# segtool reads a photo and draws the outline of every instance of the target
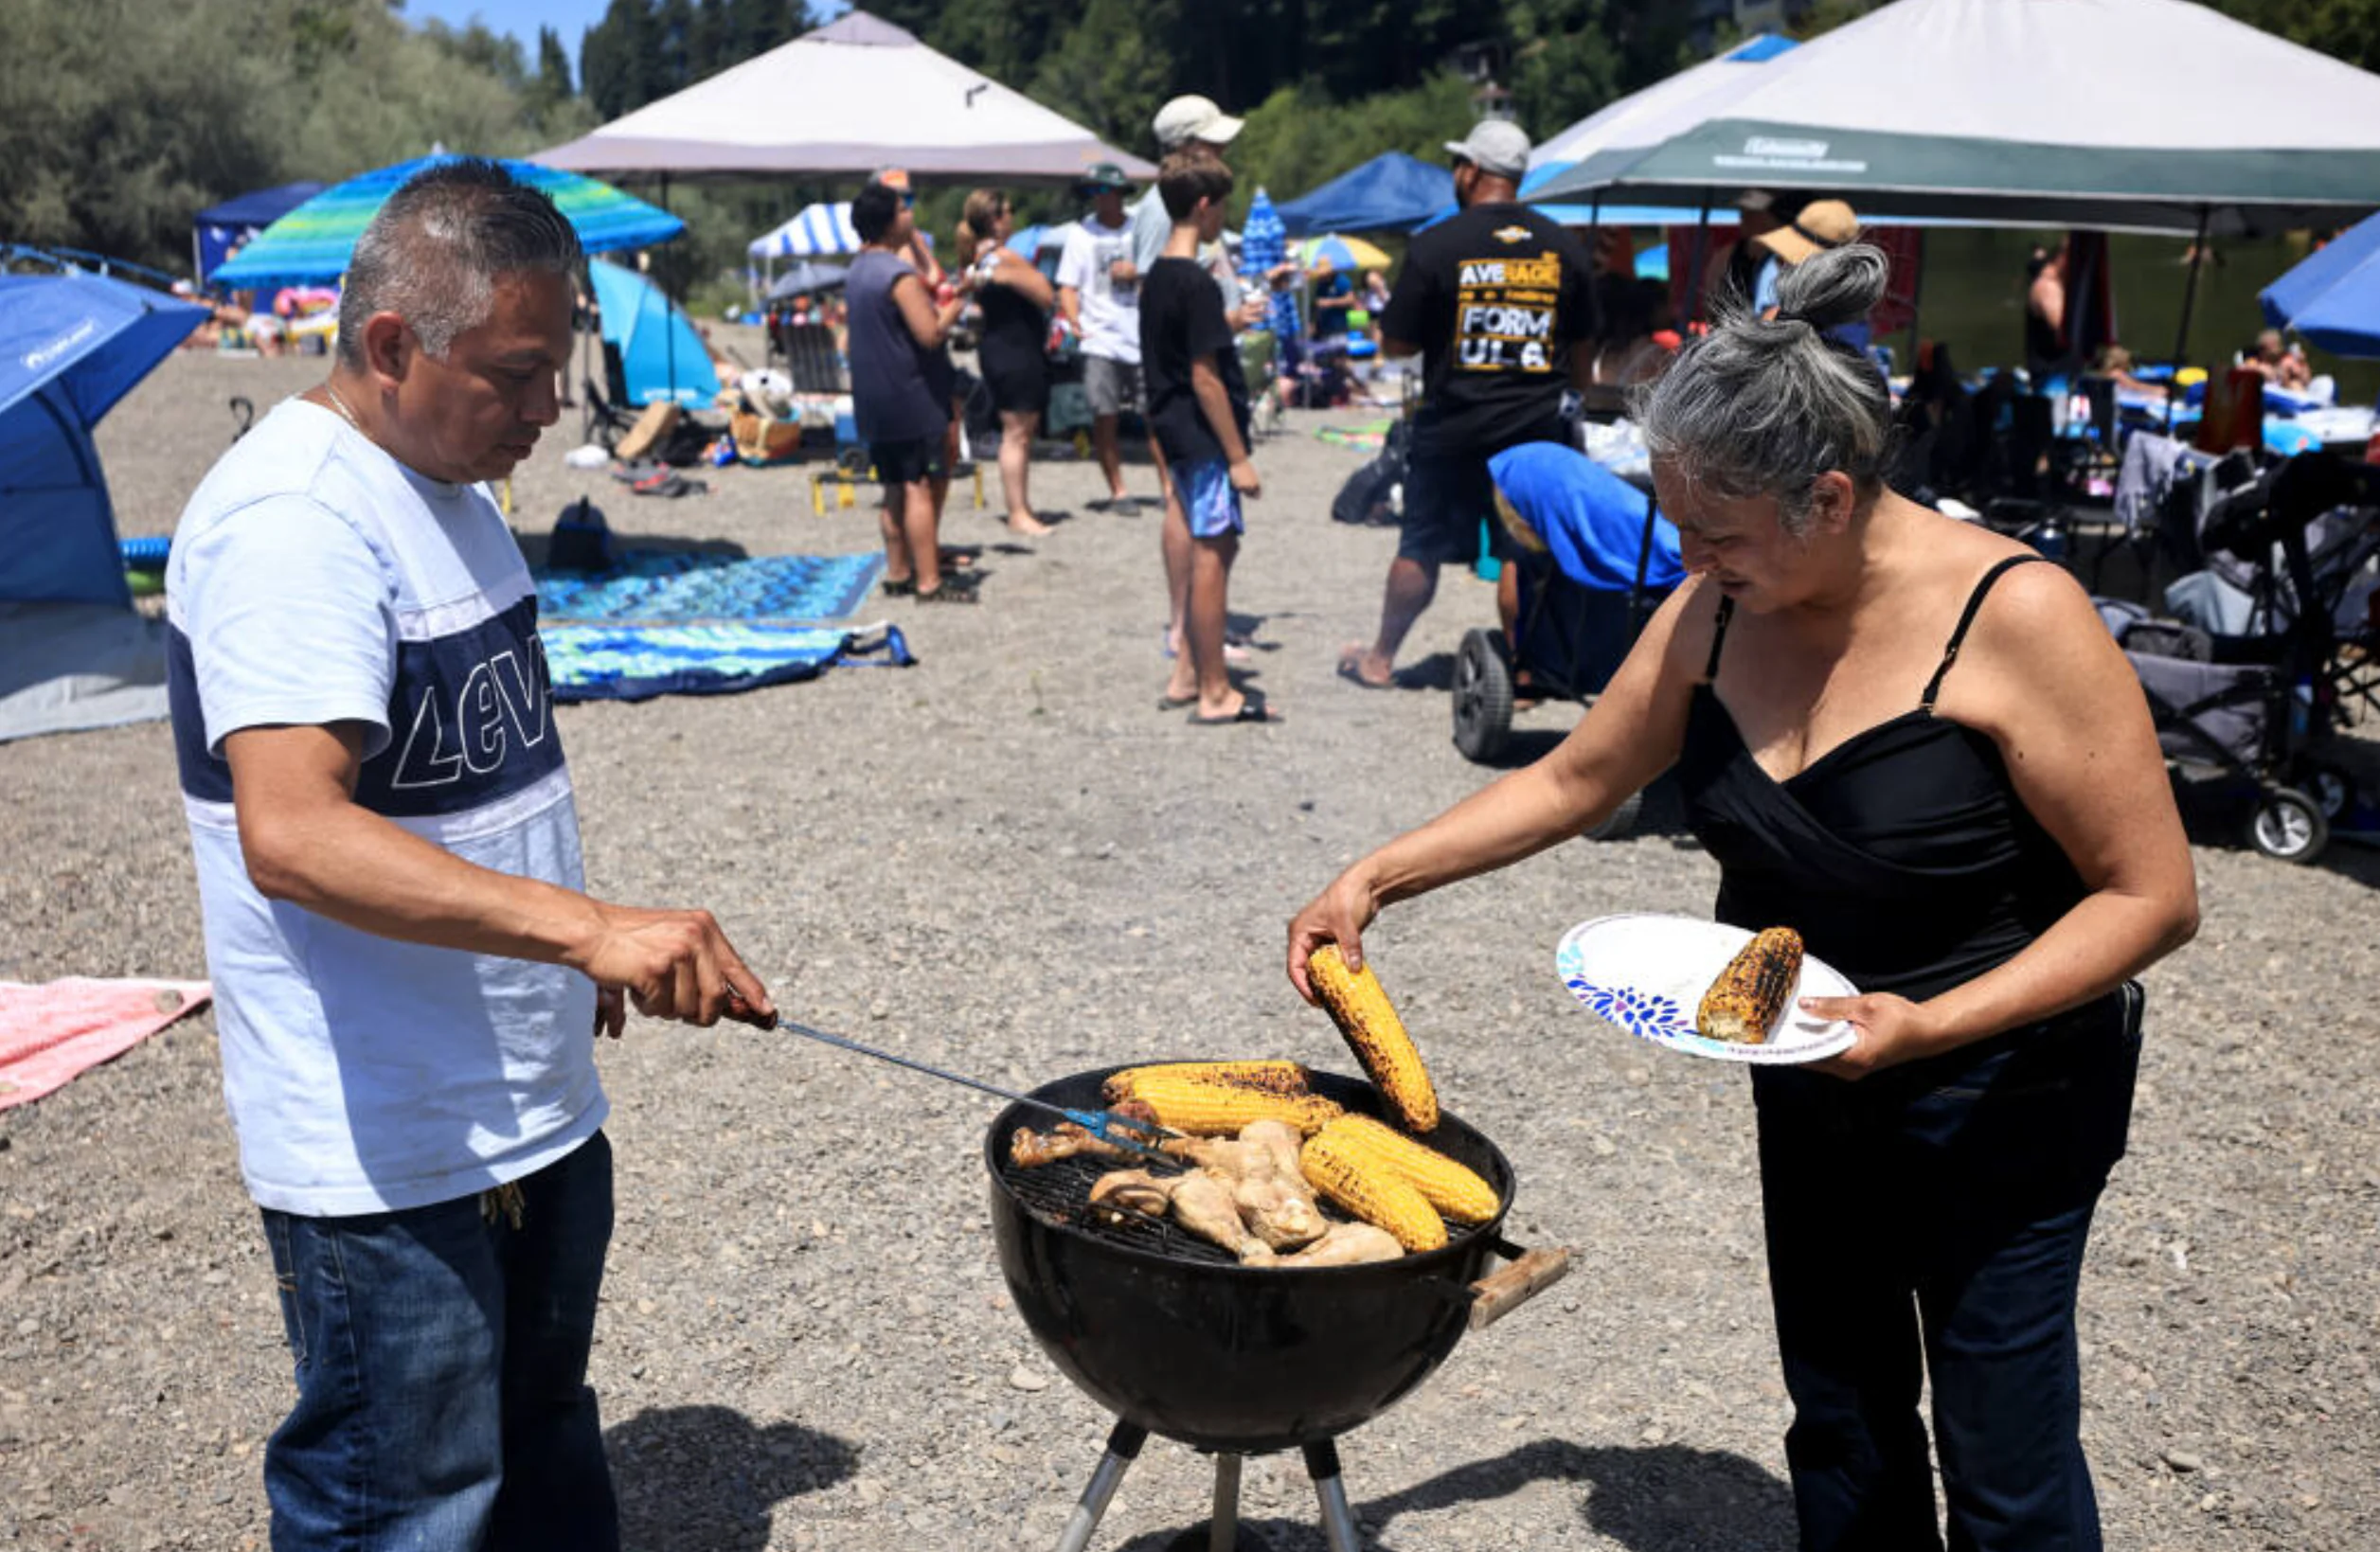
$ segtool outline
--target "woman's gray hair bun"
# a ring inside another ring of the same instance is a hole
[[[1880,370],[1860,352],[1826,338],[1823,331],[1864,318],[1884,296],[1889,269],[1885,254],[1873,245],[1856,242],[1815,254],[1780,276],[1777,318],[1762,320],[1740,299],[1723,299],[1711,332],[1689,344],[1663,376],[1638,391],[1634,409],[1653,460],[1670,465],[1687,481],[1724,498],[1773,495],[1788,533],[1806,533],[1811,520],[1811,487],[1821,473],[1842,471],[1866,499],[1880,488],[1894,431],[1889,394]]]

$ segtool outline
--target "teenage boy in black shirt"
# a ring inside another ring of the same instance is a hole
[[[1416,416],[1398,556],[1390,568],[1377,639],[1343,649],[1339,674],[1368,688],[1390,686],[1396,651],[1434,596],[1440,566],[1475,560],[1484,519],[1494,553],[1508,559],[1506,539],[1495,520],[1488,457],[1522,441],[1564,439],[1561,402],[1566,388],[1585,383],[1591,366],[1588,256],[1570,235],[1516,198],[1530,149],[1526,134],[1508,120],[1485,120],[1464,141],[1450,143],[1459,214],[1416,236],[1380,324],[1384,355],[1424,355],[1424,399]],[[1515,594],[1509,569],[1499,598],[1509,631]]]
[[[1169,154],[1159,169],[1158,189],[1172,227],[1161,255],[1143,276],[1140,298],[1141,360],[1151,424],[1186,514],[1194,548],[1183,633],[1195,687],[1183,683],[1179,669],[1159,702],[1161,711],[1191,706],[1190,722],[1201,726],[1276,721],[1260,693],[1237,689],[1228,679],[1225,655],[1227,579],[1244,527],[1242,498],[1260,494],[1261,481],[1248,455],[1249,399],[1219,284],[1196,259],[1200,245],[1218,237],[1234,175],[1210,151],[1188,150]]]

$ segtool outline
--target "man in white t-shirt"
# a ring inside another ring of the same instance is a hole
[[[1104,509],[1120,516],[1137,516],[1138,505],[1126,491],[1118,442],[1118,417],[1139,401],[1139,270],[1134,259],[1132,231],[1123,203],[1130,185],[1119,168],[1104,163],[1093,167],[1077,189],[1092,200],[1093,211],[1076,223],[1065,242],[1057,272],[1059,307],[1080,332],[1085,368],[1085,387],[1093,418],[1093,446],[1111,492]]]
[[[460,158],[417,174],[375,215],[349,261],[329,381],[281,404],[215,466],[184,510],[169,568],[170,696],[221,1032],[225,1094],[247,1186],[262,1211],[298,1393],[264,1454],[275,1552],[321,1547],[617,1548],[619,1532],[586,1365],[612,1213],[611,1168],[593,1038],[625,1024],[624,992],[645,1014],[709,1025],[725,1013],[765,1015],[770,1001],[707,913],[623,908],[585,895],[571,781],[555,726],[530,575],[484,482],[507,475],[558,416],[556,377],[567,361],[579,241],[549,200],[491,162]]]

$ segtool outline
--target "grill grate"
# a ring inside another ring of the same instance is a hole
[[[1217,1244],[1192,1235],[1169,1219],[1125,1213],[1113,1220],[1091,1212],[1087,1202],[1092,1184],[1111,1170],[1139,1167],[1135,1160],[1074,1155],[1032,1168],[1018,1167],[1009,1157],[1009,1135],[1022,1118],[1013,1111],[995,1124],[996,1176],[1002,1187],[1039,1222],[1168,1258],[1226,1266],[1239,1265],[1236,1258]],[[1428,1140],[1493,1181],[1508,1202],[1512,1186],[1499,1156],[1459,1122],[1442,1128]],[[1316,1074],[1316,1088],[1354,1109],[1376,1112],[1368,1086]],[[1096,1104],[1098,1074],[1094,1074],[1087,1093],[1059,1093],[1081,1084],[1081,1079],[1042,1090],[1043,1095],[1063,1103]],[[1486,1231],[1487,1226],[1448,1223],[1450,1247]],[[1035,1117],[1021,1122],[1041,1130],[1044,1119]]]

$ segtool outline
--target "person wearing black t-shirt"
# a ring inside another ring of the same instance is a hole
[[[1440,566],[1476,559],[1483,520],[1499,556],[1506,543],[1494,517],[1488,457],[1519,442],[1564,439],[1562,402],[1565,390],[1583,382],[1592,357],[1582,346],[1590,331],[1589,259],[1575,239],[1516,197],[1530,148],[1526,134],[1510,121],[1485,120],[1462,142],[1449,144],[1460,213],[1416,237],[1380,324],[1384,355],[1423,357],[1424,399],[1414,423],[1398,555],[1389,571],[1377,639],[1343,649],[1338,672],[1367,688],[1390,685],[1396,651],[1434,597]]]
[[[1158,705],[1161,711],[1190,707],[1190,722],[1204,726],[1278,721],[1259,692],[1241,690],[1230,682],[1225,654],[1228,576],[1244,526],[1241,498],[1259,495],[1262,482],[1248,455],[1249,397],[1221,288],[1196,257],[1201,244],[1215,241],[1233,183],[1231,171],[1208,151],[1183,151],[1169,155],[1160,169],[1157,187],[1173,226],[1161,254],[1142,277],[1139,310],[1141,365],[1151,427],[1187,518],[1192,551],[1184,623],[1185,648]]]

